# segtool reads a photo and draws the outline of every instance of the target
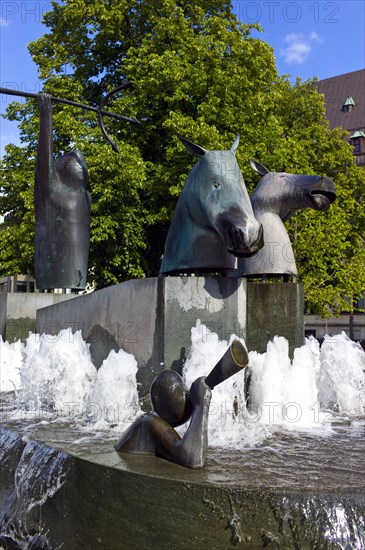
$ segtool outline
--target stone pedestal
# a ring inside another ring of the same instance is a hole
[[[264,352],[268,341],[276,335],[286,336],[292,349],[303,344],[303,293],[301,285],[286,283],[269,284],[265,283],[247,283],[246,278],[210,277],[182,277],[164,277],[132,280],[85,295],[79,296],[70,301],[57,304],[37,310],[37,332],[55,336],[63,329],[69,328],[74,332],[80,329],[85,340],[91,344],[90,349],[94,364],[99,367],[112,349],[117,351],[121,348],[135,356],[139,367],[138,380],[142,396],[148,394],[151,381],[165,367],[180,371],[191,347],[191,329],[199,321],[203,324],[201,338],[208,343],[212,332],[217,333],[220,339],[228,339],[232,333],[245,339],[249,350]]]
[[[199,319],[201,323],[201,339],[208,344],[213,332],[217,334],[220,339],[228,340],[232,333],[245,339],[246,335],[247,309],[247,286],[246,279],[239,278],[235,279],[216,277],[167,277],[162,280],[163,288],[164,346],[164,361],[167,368],[172,367],[179,372],[188,355],[191,345],[191,328],[195,326]]]
[[[43,293],[25,293],[16,292],[12,293],[0,293],[0,334],[3,339],[11,343],[19,339],[23,341],[29,336],[29,332],[36,332],[36,313],[37,309],[56,304],[74,298],[75,295],[71,294]]]
[[[250,282],[247,288],[247,324],[246,343],[249,350],[255,350],[261,353],[265,352],[268,341],[277,335],[285,337],[289,343],[289,351],[292,356],[295,348],[304,345],[304,300],[303,285],[294,283],[272,283]]]
[[[94,364],[99,367],[112,349],[117,351],[121,348],[135,356],[139,369],[137,377],[141,395],[148,395],[151,382],[158,372],[166,368],[173,368],[180,372],[183,363],[189,353],[191,344],[191,328],[195,326],[198,320],[207,327],[202,330],[202,339],[208,342],[212,332],[216,332],[221,339],[227,339],[233,333],[245,338],[246,330],[246,279],[198,277],[186,277],[167,277],[133,280],[78,297],[71,302],[59,304],[39,310],[37,314],[37,330],[41,333],[56,335],[62,329],[70,327],[73,332],[81,330],[85,340],[91,344],[90,349]]]

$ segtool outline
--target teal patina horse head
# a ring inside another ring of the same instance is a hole
[[[199,158],[187,178],[178,201],[166,241],[164,254],[160,274],[207,272],[223,272],[235,270],[238,257],[254,253],[263,246],[263,233],[261,225],[255,218],[247,190],[235,154],[239,141],[238,135],[229,151],[209,151],[185,139],[180,138],[188,151]]]

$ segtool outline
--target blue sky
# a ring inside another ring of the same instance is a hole
[[[260,34],[261,39],[269,43],[274,49],[279,74],[289,74],[292,81],[297,77],[304,79],[316,76],[321,79],[365,68],[365,41],[364,37],[365,19],[365,0],[338,0],[334,2],[323,0],[305,0],[297,1],[275,0],[233,0],[234,11],[244,23],[259,22],[265,31]],[[43,13],[51,9],[51,1],[33,0],[18,1],[8,0],[0,0],[0,77],[1,87],[33,92],[38,92],[43,88],[37,77],[37,68],[27,50],[27,44],[43,35],[47,31],[41,22]],[[6,143],[18,143],[17,123],[0,120],[0,155]],[[6,106],[12,98],[3,95],[0,99],[0,111],[4,112]]]

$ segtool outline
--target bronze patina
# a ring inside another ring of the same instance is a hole
[[[264,247],[252,256],[240,258],[238,262],[238,270],[231,274],[235,276],[297,276],[297,271],[293,249],[284,223],[298,210],[310,208],[320,211],[326,211],[334,201],[336,197],[333,180],[325,176],[309,175],[301,175],[286,173],[271,172],[258,162],[251,160],[251,165],[254,170],[263,176],[252,194],[251,199],[254,214],[256,218],[263,227],[265,239]]]
[[[51,97],[47,94],[39,94],[38,101],[40,116],[40,130],[38,144],[35,178],[34,198],[35,204],[35,276],[38,289],[47,290],[56,288],[81,290],[86,287],[89,247],[90,219],[90,196],[87,190],[87,169],[83,154],[78,150],[72,151],[55,160],[53,153],[53,141],[52,104]]]
[[[234,340],[207,377],[199,377],[188,390],[179,374],[175,371],[165,370],[158,374],[152,383],[150,392],[153,412],[140,416],[120,438],[115,448],[120,453],[131,453],[154,454],[159,457],[190,468],[199,468],[204,466],[207,454],[208,440],[207,436],[209,407],[213,388],[248,365],[247,351],[239,340]],[[182,439],[174,428],[187,422],[190,418],[190,423]]]
[[[208,272],[226,272],[236,268],[237,257],[256,252],[263,246],[263,234],[261,225],[255,218],[243,178],[236,159],[235,153],[239,143],[239,135],[228,151],[209,151],[183,138],[180,138],[188,151],[199,158],[188,176],[178,200],[174,215],[167,237],[160,273],[165,274]]]
[[[0,93],[3,94],[37,99],[40,115],[40,128],[37,152],[34,198],[35,206],[35,258],[34,263],[36,283],[39,290],[68,289],[77,291],[85,288],[87,280],[90,226],[90,196],[87,190],[87,169],[83,153],[78,150],[70,151],[55,161],[53,151],[53,126],[52,103],[61,103],[96,112],[102,132],[114,151],[119,152],[117,145],[108,135],[102,118],[106,116],[133,123],[140,123],[137,119],[106,111],[105,107],[109,99],[116,93],[131,86],[130,82],[123,82],[120,86],[108,93],[102,100],[98,108],[43,93],[36,94],[0,88]]]

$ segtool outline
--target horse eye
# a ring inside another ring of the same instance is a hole
[[[215,189],[216,187],[216,189],[220,187],[220,183],[218,182],[214,182],[213,185]]]

